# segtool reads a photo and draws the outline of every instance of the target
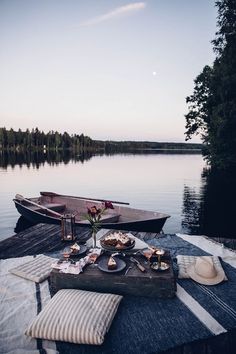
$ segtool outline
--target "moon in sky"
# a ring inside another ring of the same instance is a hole
[[[153,76],[156,76],[157,75],[156,71],[154,71],[152,72]]]

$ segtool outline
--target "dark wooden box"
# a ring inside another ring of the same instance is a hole
[[[134,257],[141,261],[146,268],[146,272],[142,272],[137,268],[135,264],[130,261],[128,257],[123,258],[127,265],[125,269],[118,273],[109,273],[103,272],[96,267],[96,265],[90,265],[85,268],[83,273],[78,275],[61,273],[57,270],[53,270],[50,277],[51,283],[52,291],[55,292],[61,289],[70,288],[93,291],[114,293],[124,295],[129,295],[153,297],[164,298],[171,298],[175,296],[176,288],[176,280],[174,275],[171,257],[168,255],[163,260],[171,266],[168,270],[161,272],[152,270],[148,266],[144,264],[144,257]],[[131,264],[132,268],[125,276],[126,270]]]

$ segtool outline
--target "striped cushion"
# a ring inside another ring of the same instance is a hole
[[[105,334],[108,332],[121,300],[122,296],[118,295],[92,292],[72,289],[59,290],[30,325],[26,331],[25,334],[32,337],[70,342],[74,343],[100,345],[103,343]]]
[[[55,263],[55,258],[52,258],[47,256],[41,255],[37,255],[34,259],[30,261],[20,265],[10,270],[11,273],[29,280],[39,283],[43,281],[47,278],[49,277],[52,267],[51,269],[51,265],[54,261]]]

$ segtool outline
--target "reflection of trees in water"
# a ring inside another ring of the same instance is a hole
[[[4,168],[11,167],[13,168],[15,165],[19,165],[21,167],[26,164],[29,167],[38,168],[45,163],[52,165],[56,165],[60,163],[68,164],[71,161],[78,162],[82,163],[90,159],[94,156],[101,155],[125,155],[130,154],[134,155],[147,154],[147,155],[154,154],[199,154],[199,151],[189,150],[190,151],[182,150],[158,150],[154,149],[152,150],[148,149],[144,150],[140,149],[139,150],[131,150],[124,152],[116,151],[103,152],[98,152],[84,151],[79,155],[70,150],[48,150],[44,152],[42,151],[21,151],[17,152],[7,151],[0,151],[0,167]]]
[[[184,216],[184,218],[182,221],[182,226],[185,232],[193,234],[199,234],[200,227],[199,220],[199,216],[201,208],[201,202],[199,196],[199,195],[195,190],[194,188],[191,188],[185,185],[184,188],[184,192],[183,207],[182,212]]]
[[[11,167],[13,168],[15,165],[19,165],[21,167],[25,165],[28,167],[38,168],[46,163],[52,165],[56,165],[60,163],[68,164],[70,160],[83,163],[83,162],[89,160],[93,155],[92,153],[88,152],[78,155],[68,150],[62,151],[49,151],[45,152],[45,153],[41,151],[33,152],[26,151],[22,152],[0,152],[0,167],[4,168]]]
[[[187,186],[184,188],[183,205],[183,218],[182,225],[185,231],[191,234],[203,234],[214,237],[221,237],[232,238],[236,237],[235,221],[236,211],[235,205],[236,197],[236,176],[235,172],[227,173],[229,172],[222,172],[204,169],[202,175],[202,186],[199,194]]]

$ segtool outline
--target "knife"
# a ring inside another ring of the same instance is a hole
[[[134,264],[135,262],[136,266],[140,269],[140,271],[144,272],[147,270],[143,267],[145,266],[142,266],[140,262],[133,257],[130,257],[130,259]]]

